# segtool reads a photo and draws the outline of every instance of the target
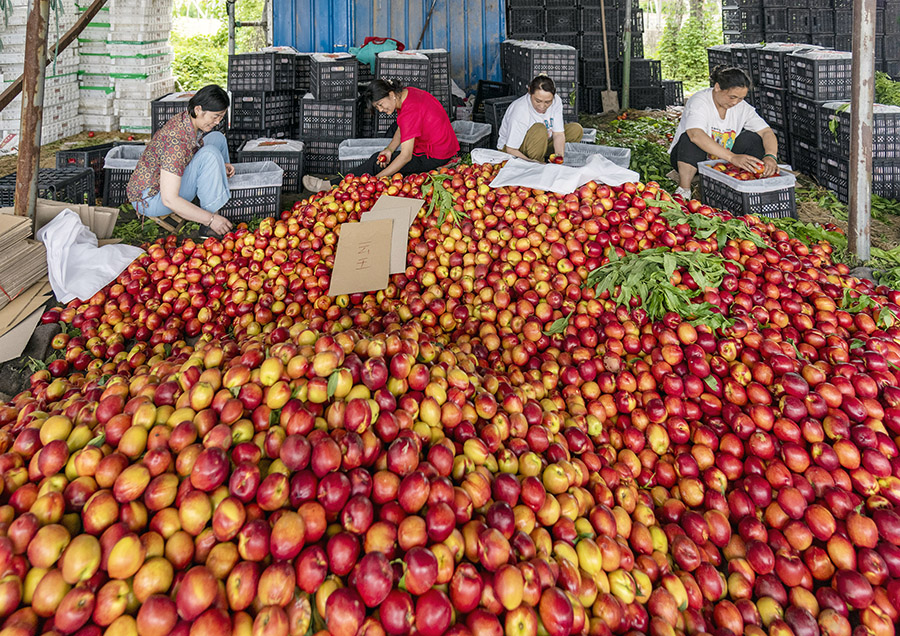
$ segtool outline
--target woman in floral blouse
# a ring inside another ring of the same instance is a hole
[[[227,179],[235,173],[230,161],[225,136],[219,132],[211,132],[225,116],[230,103],[227,93],[218,85],[209,85],[199,90],[189,101],[187,111],[172,117],[154,136],[143,153],[127,186],[127,196],[139,214],[155,217],[173,213],[186,220],[198,222],[217,234],[223,234],[232,228],[232,222],[217,213],[231,197]],[[199,198],[200,206],[191,203],[195,197]]]

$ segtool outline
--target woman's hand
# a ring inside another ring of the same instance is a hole
[[[224,163],[225,167],[226,175],[227,178],[231,178],[235,173],[235,169],[233,165],[230,163]]]
[[[223,235],[232,229],[233,225],[228,219],[218,214],[213,214],[208,223],[208,227],[214,232],[218,234]]]
[[[379,154],[375,164],[379,167],[383,168],[387,166],[391,161],[393,153],[388,147]]]
[[[777,161],[771,155],[766,155],[763,160],[764,167],[762,177],[769,177],[773,175],[777,172],[778,168]]]
[[[738,167],[753,173],[759,173],[763,168],[763,162],[751,155],[741,154],[734,154],[731,159],[731,163]]]

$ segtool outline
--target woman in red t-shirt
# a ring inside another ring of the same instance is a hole
[[[448,116],[442,105],[428,92],[412,87],[404,87],[396,80],[376,79],[370,83],[363,97],[369,106],[387,115],[397,113],[396,128],[390,141],[384,150],[374,154],[358,168],[354,170],[355,174],[371,174],[377,177],[391,176],[399,172],[402,176],[427,172],[445,164],[459,152],[460,147]],[[305,187],[312,191],[320,191],[331,187],[330,181],[306,175],[303,180]]]

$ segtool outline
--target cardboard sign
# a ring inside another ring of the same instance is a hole
[[[391,258],[391,239],[393,223],[390,219],[362,221],[356,223],[342,223],[328,295],[333,297],[338,295],[381,290],[388,286]]]
[[[393,221],[393,228],[391,238],[391,251],[390,274],[405,273],[408,249],[409,229],[413,223],[420,208],[424,205],[424,200],[382,195],[371,209],[361,216],[362,221],[389,219]]]

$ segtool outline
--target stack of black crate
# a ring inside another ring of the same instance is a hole
[[[578,51],[571,46],[536,40],[507,40],[501,43],[501,66],[503,81],[509,84],[511,94],[517,96],[525,95],[533,78],[543,73],[553,79],[562,102],[564,118],[567,122],[577,120],[578,111]]]
[[[234,55],[229,56],[228,76],[228,88],[231,93],[231,106],[230,111],[231,123],[227,136],[230,154],[235,154],[238,148],[247,140],[261,138],[290,138],[294,121],[296,76],[296,55],[289,53],[263,52]]]
[[[707,49],[709,71],[711,76],[714,69],[719,66],[740,68],[746,73],[751,82],[751,86],[745,101],[756,107],[760,76],[756,50],[762,47],[762,44],[754,43],[735,43],[714,46]]]
[[[357,107],[357,61],[353,56],[341,53],[315,53],[310,55],[309,92],[299,100],[297,112],[297,136],[304,144],[304,173],[319,175],[335,175],[339,170],[338,147],[342,140],[354,137],[356,129]]]

